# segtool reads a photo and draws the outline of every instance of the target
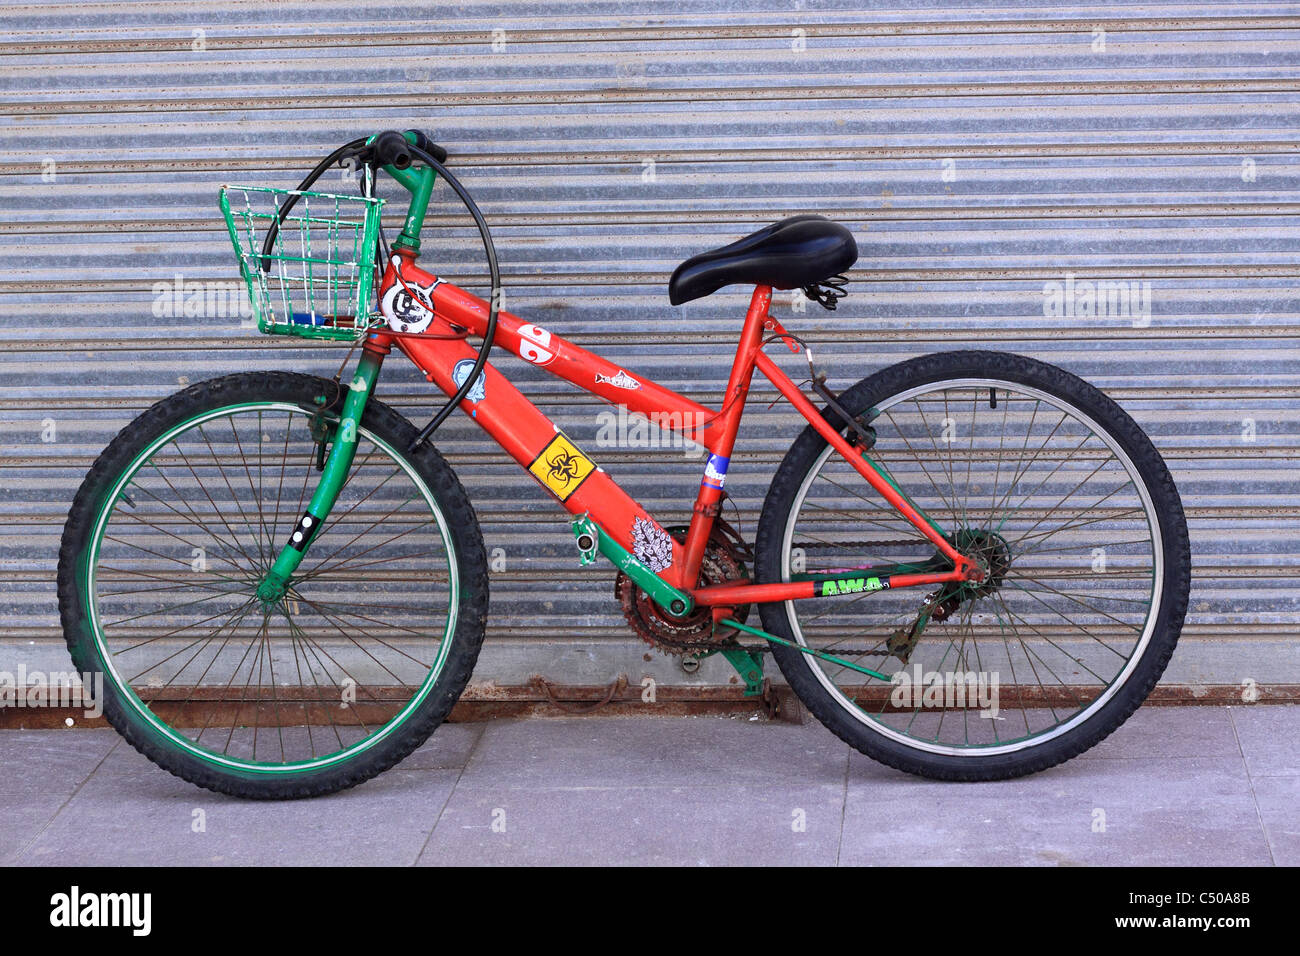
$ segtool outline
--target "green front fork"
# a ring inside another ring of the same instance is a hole
[[[337,423],[333,427],[333,440],[323,468],[320,481],[305,511],[286,544],[264,576],[257,590],[257,596],[264,605],[272,605],[284,595],[311,542],[328,516],[347,480],[357,448],[359,425],[367,402],[372,392],[383,361],[383,354],[364,350]],[[323,413],[327,396],[321,395],[317,399]]]

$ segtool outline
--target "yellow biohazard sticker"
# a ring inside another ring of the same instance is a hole
[[[529,471],[562,502],[567,500],[596,468],[595,464],[562,433],[557,433],[529,467]]]

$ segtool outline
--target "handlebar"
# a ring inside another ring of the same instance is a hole
[[[482,343],[470,374],[462,381],[457,391],[417,435],[408,448],[413,451],[425,442],[460,403],[480,379],[495,338],[500,306],[500,272],[490,232],[480,211],[458,179],[445,168],[448,153],[421,131],[409,130],[404,133],[387,130],[369,138],[355,140],[335,150],[321,161],[286,200],[269,228],[262,252],[262,270],[269,271],[274,240],[286,216],[304,191],[332,166],[347,159],[357,159],[367,167],[403,171],[415,164],[426,167],[427,176],[417,177],[418,187],[408,185],[409,175],[397,177],[413,194],[413,210],[408,216],[408,227],[415,216],[415,239],[428,201],[433,175],[440,175],[462,201],[473,219],[482,239],[491,282],[488,317]],[[413,211],[416,202],[420,204],[418,212]],[[382,229],[378,241],[382,243]]]
[[[390,167],[401,170],[406,169],[419,160],[421,153],[441,164],[446,162],[448,155],[446,149],[434,143],[428,135],[419,130],[408,130],[404,133],[390,130],[371,137],[354,140],[335,150],[317,164],[298,186],[296,192],[306,190],[331,167],[346,160],[355,160],[361,165],[376,167]],[[275,239],[285,218],[296,204],[299,196],[291,193],[280,208],[274,221],[270,225],[262,250],[262,271],[269,271]]]
[[[440,163],[445,163],[448,155],[445,149],[435,143],[423,132],[416,130],[408,130],[404,134],[393,131],[387,131],[379,134],[371,140],[369,146],[371,150],[373,164],[377,166],[392,166],[398,169],[407,169],[416,158],[416,151],[427,153]]]

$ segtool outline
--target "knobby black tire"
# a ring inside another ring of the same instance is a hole
[[[201,787],[247,799],[287,799],[319,796],[352,787],[396,765],[425,741],[449,714],[469,680],[483,640],[488,607],[488,580],[485,548],[475,512],[456,475],[436,449],[427,444],[404,457],[428,487],[446,517],[460,576],[459,615],[444,668],[420,706],[386,739],[335,766],[279,777],[234,769],[219,769],[171,743],[124,703],[120,692],[106,676],[104,682],[104,717],[136,749],[165,770]],[[117,478],[157,436],[202,412],[242,402],[287,402],[310,409],[315,396],[332,395],[336,384],[317,377],[285,372],[240,373],[198,383],[155,404],[123,429],[97,459],[77,492],[63,533],[58,570],[59,607],[67,645],[78,672],[104,673],[86,610],[84,557],[98,512]],[[409,421],[385,404],[371,397],[360,425],[397,449],[406,449],[417,433]]]
[[[772,654],[793,691],[821,723],[858,751],[896,769],[936,779],[955,781],[984,781],[1016,777],[1052,767],[1091,748],[1119,727],[1144,701],[1161,676],[1175,648],[1186,611],[1190,581],[1189,543],[1181,500],[1163,459],[1140,427],[1111,399],[1072,373],[1023,356],[982,351],[957,351],[924,356],[889,366],[844,391],[839,402],[854,417],[909,389],[961,378],[994,378],[1033,387],[1066,401],[1095,420],[1127,452],[1146,485],[1158,516],[1163,546],[1164,572],[1162,596],[1153,632],[1137,666],[1110,700],[1076,727],[1043,742],[1011,753],[974,756],[938,754],[908,745],[874,731],[849,714],[814,675],[809,656],[795,649],[772,644]],[[756,578],[761,583],[781,581],[784,534],[796,494],[828,443],[809,425],[793,443],[775,474],[765,500],[756,537]],[[760,605],[763,627],[769,632],[792,642],[795,638],[785,602]],[[822,417],[842,431],[846,423],[827,409]]]

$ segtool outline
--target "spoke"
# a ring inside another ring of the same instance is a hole
[[[917,699],[912,711],[912,716],[907,725],[905,732],[911,735],[911,729],[916,719],[924,709],[923,704],[923,695],[916,695]],[[953,643],[949,641],[943,655],[933,669],[937,672],[942,672],[942,669],[948,658],[949,653],[953,650]],[[932,739],[937,741],[937,737]]]
[[[340,580],[335,574],[343,568],[355,573],[359,568],[367,568],[396,561],[409,561],[419,557],[445,555],[447,550],[443,547],[438,547],[430,550],[397,555],[390,557],[357,563],[350,559],[319,571],[313,571],[295,578],[297,583],[309,580]],[[425,582],[438,583],[450,580],[451,575],[420,570],[421,580]],[[366,576],[359,576],[355,580],[366,580]]]
[[[280,524],[281,505],[284,487],[284,481],[288,460],[288,449],[293,428],[294,419],[292,414],[286,414],[285,435],[281,456],[280,469],[277,484],[276,501],[272,529],[272,546],[273,552],[275,547],[275,536],[278,532]],[[308,465],[306,473],[310,474],[310,465]]]
[[[195,622],[178,627],[162,634],[135,643],[116,651],[111,652],[112,657],[119,657],[126,653],[155,642],[177,634],[188,628],[195,627],[205,624],[220,617],[227,612],[221,611],[210,616]],[[130,679],[133,680],[164,662],[158,662],[139,674]],[[249,598],[245,606],[254,602],[255,598]],[[232,614],[238,612],[239,608],[237,608]],[[170,658],[164,659],[169,661]]]
[[[341,549],[337,549],[328,556],[324,558],[310,571],[297,577],[297,581],[305,581],[347,566],[358,558],[370,553],[415,531],[421,530],[436,523],[430,519],[392,536],[341,561],[331,565],[325,562],[337,555]],[[376,521],[374,527],[380,522]]]
[[[1104,460],[1091,472],[1082,479],[1078,483],[1039,518],[1037,522],[1020,535],[1019,541],[1029,537],[1032,532],[1060,509],[1064,502],[1111,461],[1117,461],[1113,455]],[[1082,506],[1085,510],[1094,508],[1103,501],[1107,500],[1115,494],[1132,483],[1130,478],[1126,483],[1120,486],[1097,501],[1087,506]],[[1074,508],[1070,510],[1079,510],[1079,508]],[[1089,437],[1093,437],[1090,433]]]
[[[185,699],[183,706],[187,707],[193,702],[194,694],[202,685],[209,672],[230,642],[235,636],[235,628],[232,628],[196,680],[189,685],[190,689]],[[173,681],[183,673],[211,641],[215,639],[215,633],[208,641],[191,656],[173,678]],[[208,718],[204,726],[204,730],[212,718],[213,709],[210,709]],[[203,734],[200,730],[199,737]],[[197,743],[198,736],[194,739]]]
[[[206,554],[208,549],[197,544],[158,525],[146,520],[140,515],[133,512],[115,510],[114,517],[130,518],[164,535],[175,539],[193,550],[198,550]],[[237,569],[242,570],[241,565],[234,561],[219,549],[212,556],[217,559],[223,561]],[[141,548],[141,546],[121,541],[131,547]],[[121,533],[129,533],[127,530]]]
[[[999,593],[1003,609],[1009,617],[1020,621],[1023,626],[1037,635],[1042,640],[1060,652],[1066,659],[1079,664],[1103,685],[1108,684],[1108,680],[1097,674],[1054,642],[1042,631],[1022,616],[1011,610]],[[1030,648],[1022,639],[1018,638],[1027,657],[1031,662],[1035,657],[1048,673],[1064,688],[1069,690],[1072,685],[1068,684],[1056,673],[1042,656]],[[1083,700],[1071,692],[1080,707],[1084,704]],[[1043,686],[1040,679],[1040,687]]]
[[[1110,570],[1103,572],[1059,571],[1046,566],[1038,569],[1037,576],[1047,580],[1057,581],[1064,580],[1137,580],[1146,581],[1150,579],[1152,569]],[[1021,580],[1036,580],[1036,576],[1026,573],[1008,573],[1005,577]]]
[[[981,530],[990,530],[994,515],[1000,478],[1001,467],[1004,451],[1007,424],[1011,402],[1011,394],[1008,390],[1004,395],[1003,408],[1004,412],[999,435],[999,443],[995,468],[995,474],[992,492],[990,498],[990,506],[988,520],[981,525]],[[1025,440],[1027,446],[1028,432]]]
[[[362,504],[394,478],[401,474],[402,470],[399,466],[372,488],[363,496],[349,506],[346,510],[339,514],[330,516],[331,523],[337,527]],[[359,465],[355,465],[351,471],[349,477],[357,473],[377,450],[377,445],[367,455]],[[419,495],[417,494],[407,498],[402,504],[410,501]]]
[[[238,699],[235,711],[222,753],[228,754],[235,731],[240,726],[239,717],[243,710],[244,704],[249,699],[254,665],[260,665],[262,649],[260,641],[250,641],[249,648],[245,653],[244,660],[253,648],[257,647],[257,653],[249,668],[249,674],[244,686],[243,691]],[[254,707],[254,717],[252,761],[256,762],[257,721],[261,703],[260,684],[260,678],[258,700]],[[232,676],[231,684],[238,673],[238,666]]]
[[[146,463],[156,471],[193,517],[189,519],[174,507],[137,481],[138,473],[129,486],[149,496],[162,505],[182,520],[192,524],[204,531],[223,549],[229,549],[232,553],[236,552],[246,563],[253,564],[252,559],[236,541],[228,542],[199,517],[152,460]],[[232,558],[221,553],[220,557],[237,568],[242,566]],[[128,512],[115,511],[115,514],[123,514],[138,517]],[[140,519],[144,524],[150,524]]]
[[[871,505],[872,513],[892,516],[896,523],[888,524],[873,518],[867,518],[860,514],[822,505],[813,504],[811,506],[829,514],[838,514],[848,518],[857,523],[864,523],[874,525],[886,532],[903,536],[916,536],[918,544],[926,541],[919,530],[895,511],[880,508],[873,502],[823,474],[822,479]],[[805,500],[804,505],[812,504]]]
[[[193,606],[220,598],[236,595],[238,592],[232,591],[205,595],[195,599],[153,610],[144,612],[106,623],[102,626],[106,628],[117,626],[129,622]]]
[[[291,627],[289,633],[291,649],[293,653],[298,688],[305,688],[302,670],[302,657],[306,657],[306,649],[304,645],[303,652],[300,658],[298,638]],[[312,722],[307,700],[305,698],[302,705],[303,713],[303,723],[306,729],[309,744],[313,760],[318,756],[312,730]],[[310,660],[307,661],[308,671],[319,697],[321,691],[320,687],[315,677]]]
[[[1040,555],[1050,553],[1058,553],[1063,551],[1078,553],[1078,544],[1072,544],[1051,548],[1036,547],[1017,552],[1016,557],[1021,559],[1027,554]],[[1119,547],[1140,544],[1150,544],[1152,539],[1148,538],[1105,543],[1107,547]]]
[[[967,504],[970,498],[975,437],[977,428],[977,414],[979,402],[979,391],[976,387],[972,403],[972,416],[970,428],[970,441],[968,447],[968,454],[965,493],[962,502],[962,527],[968,527],[968,517]]]
[[[310,650],[321,668],[326,680],[331,680],[328,669],[320,658],[322,652],[341,671],[346,679],[353,679],[358,687],[362,686],[352,678],[348,671],[335,661],[328,651],[315,644],[301,627],[294,622],[283,605],[276,605],[289,623],[291,635],[296,631],[304,649],[304,655]],[[346,749],[338,725],[333,716],[333,708],[329,703],[323,706],[339,746],[339,750]],[[323,696],[324,690],[316,679],[309,660],[308,668],[313,680],[313,684]],[[355,718],[360,722],[363,732],[367,736],[371,735],[369,729],[358,713]]]
[[[955,514],[955,510],[949,500],[942,492],[923,461],[893,417],[891,412],[887,409],[882,412],[889,420],[899,438],[902,440],[912,460],[916,462],[934,490],[937,496],[949,512]],[[929,429],[922,413],[923,426],[933,446],[933,435],[929,433]],[[879,457],[883,457],[878,447],[873,449]],[[891,447],[890,455],[897,453],[897,448]],[[937,445],[935,449],[938,455]]]
[[[174,578],[156,574],[151,574],[142,571],[105,565],[100,565],[98,571],[104,571],[158,582],[173,587],[182,586],[201,587],[216,591],[220,590],[226,593],[237,593],[248,586],[248,582],[234,580],[218,576],[216,580],[232,585],[229,589],[218,588],[214,585],[207,585],[197,582],[182,584]],[[111,591],[104,597],[115,597],[120,594],[137,592],[127,592]],[[155,587],[140,590],[159,590]],[[97,578],[97,585],[103,579]]]
[[[1037,544],[1017,551],[1017,556],[1022,557],[1029,554],[1037,553],[1040,545],[1054,535],[1065,530],[1074,530],[1096,524],[1103,521],[1113,520],[1128,515],[1145,515],[1145,510],[1140,507],[1136,507],[1110,514],[1077,521],[1048,531],[1035,536],[1038,540]],[[1026,539],[1022,537],[1008,544],[1016,544]],[[1144,543],[1151,543],[1149,537]]]
[[[319,573],[327,567],[329,562],[349,546],[384,522],[392,518],[400,508],[414,500],[416,496],[412,495],[397,505],[387,513],[378,517],[367,526],[327,555],[319,558],[312,575]],[[381,542],[353,556],[354,558],[382,546],[399,537],[433,523],[430,519],[420,523],[394,537]]]
[[[276,678],[275,678],[273,653],[270,644],[268,630],[269,610],[263,609],[262,640],[267,649],[267,660],[272,698],[272,703],[281,755],[281,763],[286,762],[286,755],[284,746],[283,725],[280,715],[280,710]],[[256,747],[256,736],[253,746]]]
[[[328,611],[317,601],[306,598],[299,598],[333,625],[377,664],[384,669],[402,686],[407,686],[402,680],[356,641],[347,630],[335,622],[347,624],[343,617],[353,617],[420,637],[428,637],[426,633],[382,621],[352,612],[341,610]],[[365,630],[358,628],[363,636],[373,640],[392,651],[408,659],[426,671],[432,670],[432,665],[422,661],[401,649],[394,646]]]
[[[170,443],[176,450],[193,477],[199,489],[203,492],[204,496],[212,506],[214,512],[230,535],[234,546],[251,565],[260,571],[260,566],[239,543],[238,537],[226,518],[224,510],[219,507],[209,493],[202,480],[177,440],[173,439]],[[204,526],[208,532],[217,537],[211,529]],[[209,452],[215,457],[209,443]],[[154,465],[155,470],[162,474],[161,470]],[[207,440],[205,435],[203,440]]]
[[[225,470],[225,466],[217,455],[214,447],[203,428],[202,423],[195,427],[207,446],[209,455],[212,459],[215,467],[231,496],[231,500],[244,524],[253,536],[258,534],[252,523],[247,517],[236,493]],[[257,566],[260,571],[265,571],[265,566],[259,555],[259,560]],[[233,429],[233,422],[230,423]]]
[[[1061,426],[1066,422],[1068,415],[1063,412],[1060,418],[1038,448],[1022,468],[1018,468],[1002,499],[995,504],[992,510],[994,517],[1001,506],[1009,503],[1010,497],[1019,484],[1021,479],[1026,476]],[[1032,435],[1032,426],[1038,410],[1037,405],[1027,433],[1022,455],[1027,451],[1029,440]],[[999,532],[1010,516],[1009,510],[1007,514],[994,530]],[[1029,500],[1027,495],[1022,502]],[[1065,456],[1062,461],[1067,460],[1069,456]],[[1085,435],[1084,442],[1088,439]]]
[[[132,542],[127,541],[105,533],[102,540],[111,542],[146,553],[189,569],[192,574],[207,573],[193,570],[193,560],[190,561],[161,553]],[[238,579],[232,578],[223,578],[233,583],[242,583]]]
[[[1026,595],[1066,622],[1072,627],[1077,629],[1101,646],[1123,660],[1128,661],[1128,656],[1112,647],[1085,627],[1072,620],[1058,609],[1053,607],[1036,594],[1013,584],[1012,586]],[[1098,675],[1077,659],[1066,653],[1064,649],[1054,644],[1052,645],[1064,654],[1077,662],[1100,680],[1106,683],[1106,679]]]
[[[1030,730],[1027,711],[1024,705],[1024,693],[1020,686],[1015,669],[1013,655],[1010,644],[1007,638],[1007,630],[1010,620],[1004,621],[1001,613],[998,609],[1000,603],[997,599],[997,595],[995,591],[992,596],[994,599],[991,603],[998,622],[999,631],[1012,679],[1012,686],[1015,687],[1020,711],[1025,724],[1025,732],[1028,737]],[[990,723],[992,727],[996,744],[1000,742],[996,718],[991,718]],[[1041,689],[1042,683],[1035,670],[1035,675]]]
[[[225,620],[214,629],[182,646],[166,657],[151,664],[147,667],[126,679],[128,684],[135,684],[146,674],[179,656],[199,644],[205,644],[216,637],[227,627],[236,628],[254,601],[250,599],[229,613]],[[113,657],[119,657],[128,651],[136,649],[152,642],[155,638],[114,653]],[[190,627],[204,624],[223,616],[223,612],[205,619]],[[191,663],[198,652],[185,663],[186,668]],[[188,628],[178,628],[172,635]],[[170,686],[171,680],[161,686]]]
[[[1082,594],[1075,592],[1066,592],[1050,586],[1036,578],[1030,578],[1019,575],[1008,576],[1008,580],[1012,579],[1036,584],[1045,590],[1062,596],[1081,599],[1090,597],[1096,598],[1096,594]],[[1104,599],[1124,603],[1131,603],[1149,606],[1151,601],[1146,598],[1126,598],[1113,595],[1106,595]],[[1091,607],[1084,600],[1080,600],[1076,602]],[[1099,613],[1104,613],[1098,608],[1093,608]]]
[[[1030,579],[1043,591],[1063,597],[1075,604],[1083,607],[1094,613],[1110,619],[1120,626],[1141,633],[1143,627],[1128,623],[1101,609],[1080,599],[1086,595],[1075,595],[1055,588],[1036,580]],[[1150,601],[1146,599],[1108,597],[1109,600],[1122,601],[1126,603],[1138,603],[1150,606]],[[1021,591],[1033,595],[1034,591],[1013,579],[1007,579],[1006,582]]]
[[[259,558],[263,565],[269,568],[270,562],[265,545],[266,531],[261,498],[257,488],[254,484],[250,467],[235,425],[235,415],[227,417],[246,476],[256,509],[258,524],[256,533]],[[259,480],[261,473],[260,449],[262,431],[261,410],[258,409]]]
[[[1066,684],[1052,669],[1042,657],[1033,652],[1016,630],[1015,635],[1038,684],[1044,695],[1045,699],[1049,701],[1048,708],[1052,713],[1057,725],[1061,723],[1055,707],[1051,703],[1045,686],[1034,662],[1036,656],[1043,667],[1076,701],[1077,709],[1081,709],[1084,705],[1084,701],[1070,689],[1070,685]],[[1013,613],[1000,593],[995,592],[993,597],[1007,615],[1009,621],[1020,616]],[[1048,640],[1045,635],[1021,616],[1020,619],[1025,627],[1039,635],[1043,640]],[[1027,734],[1030,733],[1026,712],[1025,717]],[[1023,696],[1021,700],[1023,710]]]
[[[161,579],[166,580],[169,589],[199,588],[205,590],[214,591],[226,594],[240,594],[244,589],[243,585],[230,588],[220,588],[207,584],[177,580]],[[140,588],[127,590],[114,590],[101,594],[101,600],[105,598],[116,598],[131,595],[156,592],[160,589],[155,585],[149,585]]]
[[[1019,505],[1014,509],[1008,509],[1006,515],[998,525],[996,530],[1000,532],[1010,518],[1013,510],[1020,510],[1031,497],[1039,491],[1066,463],[1072,459],[1088,440],[1093,436],[1089,432],[1077,446],[1061,457],[1055,467],[1044,476],[1034,488],[1022,498]]]

